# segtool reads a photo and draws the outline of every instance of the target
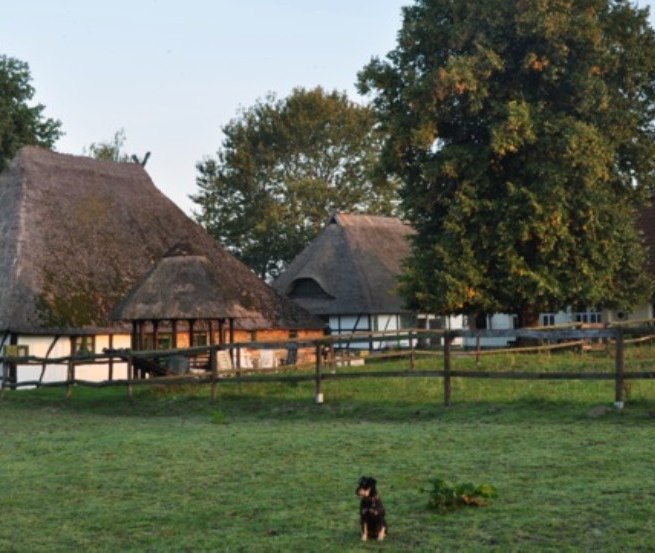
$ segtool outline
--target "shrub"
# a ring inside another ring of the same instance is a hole
[[[212,424],[226,424],[226,418],[224,413],[219,409],[216,409],[212,411],[211,416],[211,420]]]
[[[477,486],[471,483],[464,483],[452,484],[440,478],[431,479],[432,487],[429,491],[429,507],[441,513],[450,512],[464,506],[476,506],[481,507],[488,505],[488,500],[497,496],[496,488],[489,484],[482,484]]]

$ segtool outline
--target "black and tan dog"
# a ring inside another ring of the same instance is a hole
[[[360,497],[360,516],[361,538],[364,542],[370,538],[382,541],[386,537],[387,531],[387,527],[385,519],[385,509],[376,488],[376,480],[372,477],[362,476],[355,493]]]

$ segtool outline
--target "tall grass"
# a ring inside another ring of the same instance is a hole
[[[207,387],[139,387],[132,402],[124,389],[76,389],[68,402],[61,388],[8,392],[0,405],[2,440],[0,450],[0,550],[22,552],[47,551],[360,551],[375,549],[391,551],[651,551],[655,540],[655,486],[652,480],[652,447],[655,382],[634,381],[625,410],[611,409],[614,381],[533,381],[453,379],[453,406],[443,407],[441,378],[360,379],[324,381],[325,405],[313,404],[313,383],[220,383],[218,401],[211,404]],[[491,483],[499,495],[488,507],[463,509],[445,516],[428,510],[428,485],[435,476],[458,482]],[[376,476],[388,513],[390,535],[384,543],[359,543],[355,485],[363,473]],[[540,363],[540,370],[554,370],[554,363],[569,367],[590,357],[556,355],[481,360],[485,367]],[[472,360],[456,359],[455,367],[475,366]],[[611,354],[597,359],[612,369]],[[646,354],[637,362],[648,363]]]

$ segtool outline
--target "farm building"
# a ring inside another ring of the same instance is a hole
[[[178,276],[192,275],[198,263],[207,268],[216,297],[210,318],[188,328],[196,306],[181,304],[180,328],[168,327],[169,344],[185,345],[211,341],[287,339],[291,336],[320,336],[323,331],[323,324],[300,307],[278,294],[223,248],[156,188],[143,168],[139,164],[103,162],[84,157],[59,154],[34,147],[24,147],[0,177],[0,351],[14,347],[13,351],[48,358],[64,357],[81,350],[100,352],[105,348],[128,348],[132,347],[135,324],[142,331],[149,323],[152,337],[152,322],[141,320],[120,321],[112,319],[112,312],[159,262],[179,244],[192,244],[195,254],[189,257],[192,267],[185,273],[185,258],[177,259]],[[177,290],[160,290],[161,307],[166,308],[166,301],[181,300],[187,282],[167,283]],[[102,380],[107,378],[107,367],[77,367],[79,379]],[[33,380],[37,376],[33,368],[4,366],[14,380]],[[46,370],[45,380],[62,380],[64,367]],[[111,367],[114,379],[125,377],[125,367]],[[165,329],[159,329],[157,340],[162,347]]]
[[[333,333],[349,333],[355,331],[378,331],[408,328],[482,328],[499,330],[517,328],[517,317],[511,314],[497,313],[478,317],[475,323],[468,317],[415,314],[406,309],[395,290],[396,279],[401,269],[402,260],[410,253],[409,235],[412,229],[397,218],[339,213],[333,216],[325,228],[292,262],[287,269],[273,284],[276,289],[322,319]],[[580,323],[590,325],[611,322],[649,319],[653,317],[653,305],[649,301],[629,311],[590,309],[583,311],[568,310],[541,314],[540,321],[543,326],[573,323]],[[647,243],[652,245],[647,269],[655,276],[655,204],[643,210],[639,223]],[[507,345],[506,338],[485,338],[482,345],[486,347],[498,347]],[[475,345],[475,339],[466,339],[462,345],[470,347]]]
[[[397,218],[380,216],[338,213],[331,217],[323,231],[293,260],[287,269],[273,284],[278,291],[323,320],[334,334],[345,334],[357,331],[390,331],[409,328],[461,328],[461,317],[443,317],[415,313],[405,307],[396,290],[396,280],[401,268],[402,260],[409,254],[410,248],[408,237],[413,230]]]

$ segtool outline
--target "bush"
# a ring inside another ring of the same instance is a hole
[[[450,512],[464,506],[474,506],[481,507],[488,505],[488,500],[497,496],[496,488],[489,484],[483,484],[476,486],[471,483],[464,483],[452,484],[440,478],[434,478],[431,480],[432,488],[429,492],[429,507],[441,513]]]
[[[212,411],[211,416],[211,420],[212,424],[226,424],[226,418],[224,413],[219,409],[216,409]]]

